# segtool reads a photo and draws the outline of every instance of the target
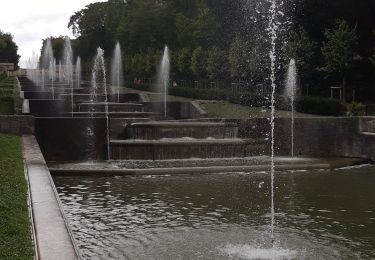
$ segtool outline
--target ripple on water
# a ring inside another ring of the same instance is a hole
[[[271,248],[260,248],[254,247],[250,245],[235,245],[229,244],[220,249],[219,249],[222,253],[227,255],[231,258],[239,259],[260,259],[258,260],[265,259],[294,259],[297,255],[297,251],[286,249],[279,248],[275,247]]]

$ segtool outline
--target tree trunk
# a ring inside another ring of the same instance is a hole
[[[345,77],[343,77],[342,82],[342,101],[345,102],[346,102],[346,94],[347,86],[347,82]]]

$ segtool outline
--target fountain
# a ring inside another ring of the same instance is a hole
[[[50,80],[51,80],[51,84],[52,98],[55,99],[54,86],[55,77],[56,71],[56,60],[54,59],[52,60],[50,60],[49,68],[48,72]]]
[[[297,91],[297,71],[295,61],[294,59],[291,59],[289,65],[287,73],[287,76],[285,88],[285,95],[289,100],[290,98],[291,108],[291,156],[294,157],[294,119],[295,103],[295,99]]]
[[[159,90],[160,93],[163,93],[164,99],[163,98],[164,108],[164,117],[167,118],[167,99],[169,82],[170,74],[170,59],[169,50],[167,46],[165,46],[160,66],[160,71],[158,77],[157,83]]]
[[[71,45],[71,42],[69,37],[65,37],[64,47],[63,62],[64,79],[65,83],[69,86],[71,90],[70,94],[71,104],[71,115],[73,118],[74,114],[74,93],[73,72],[73,53]]]
[[[269,11],[270,15],[269,20],[269,31],[271,39],[271,49],[269,55],[270,59],[270,63],[271,75],[270,74],[272,92],[271,90],[271,118],[270,122],[271,126],[271,173],[270,171],[271,179],[271,240],[273,244],[275,239],[274,232],[275,216],[274,193],[274,186],[275,164],[275,159],[274,161],[275,153],[275,95],[277,86],[276,83],[276,45],[278,25],[277,19],[277,7],[276,0],[272,0]]]
[[[97,95],[102,91],[104,95],[105,110],[106,122],[106,128],[107,134],[106,132],[107,140],[107,159],[110,160],[110,143],[109,122],[108,99],[107,87],[106,80],[106,73],[104,55],[104,50],[99,47],[97,50],[97,54],[94,60],[94,63],[92,71],[92,80],[91,97],[91,101],[93,104],[96,100]]]
[[[75,69],[75,74],[76,80],[75,78],[77,88],[80,88],[81,86],[81,73],[82,75],[81,70],[82,70],[81,67],[81,59],[79,55],[77,58]]]
[[[51,63],[53,62],[54,58],[52,47],[51,39],[49,38],[48,38],[43,48],[43,51],[41,63],[41,68],[45,69],[49,69]]]
[[[117,89],[117,102],[120,103],[120,88],[123,84],[123,74],[122,57],[121,50],[119,42],[117,42],[113,55],[111,69],[111,77],[112,93],[115,93],[114,89]]]

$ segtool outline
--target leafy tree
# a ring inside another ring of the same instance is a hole
[[[247,47],[247,44],[238,36],[236,36],[236,37],[232,43],[229,50],[229,69],[231,77],[234,78],[238,79],[242,78],[246,78],[248,70],[247,71],[248,59],[247,61],[248,52],[246,51]]]
[[[287,43],[286,48],[286,52],[289,59],[295,59],[297,68],[298,68],[298,73],[302,83],[303,84],[310,79],[316,67],[317,43],[310,39],[310,38],[306,31],[301,27],[292,32]]]
[[[205,76],[206,72],[206,54],[202,47],[198,47],[193,51],[191,59],[191,66],[190,68],[193,73],[196,77],[201,78]]]
[[[225,51],[220,50],[217,46],[213,46],[215,47],[210,48],[207,53],[207,71],[208,75],[211,80],[222,78],[226,78],[227,76],[228,63],[227,58]]]
[[[9,33],[3,33],[0,29],[0,61],[14,63],[16,67],[18,65],[19,60],[20,56],[16,53],[18,52],[18,47],[15,42],[14,43],[13,36]]]
[[[176,61],[177,70],[180,74],[184,75],[188,75],[190,71],[191,59],[191,50],[188,48],[181,48],[177,54],[177,63]]]
[[[372,49],[372,53],[373,53],[370,57],[369,59],[373,66],[375,67],[375,39],[374,41],[373,47]],[[373,33],[373,34],[375,38],[375,30]]]
[[[360,58],[356,52],[355,49],[357,42],[356,28],[350,28],[345,20],[337,20],[334,27],[325,31],[325,35],[327,40],[323,43],[322,52],[324,59],[324,67],[321,69],[330,75],[336,75],[340,76],[342,80],[343,96],[343,100],[346,101],[347,79],[348,74],[349,70],[353,67],[354,61]]]

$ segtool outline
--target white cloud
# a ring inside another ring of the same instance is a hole
[[[31,56],[33,51],[39,52],[42,43],[42,39],[52,36],[68,35],[68,36],[72,37],[72,33],[67,27],[70,17],[73,13],[82,9],[87,5],[94,2],[103,2],[106,0],[62,0],[58,1],[52,0],[15,0],[13,1],[1,1],[0,30],[11,33],[19,48],[19,53],[21,56],[21,66]]]

